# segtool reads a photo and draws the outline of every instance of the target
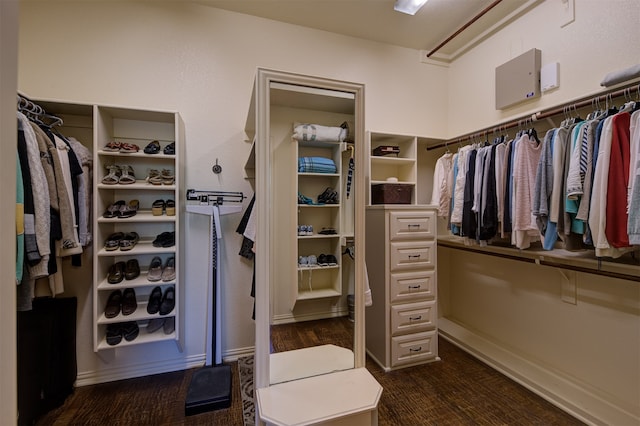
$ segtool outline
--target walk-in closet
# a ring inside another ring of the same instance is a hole
[[[11,208],[0,209],[1,266],[0,424],[198,424],[261,425],[550,424],[629,425],[640,423],[640,46],[634,42],[640,20],[640,2],[628,0],[428,0],[419,10],[402,11],[405,0],[353,1],[120,1],[0,0],[0,121],[2,196]],[[208,377],[223,370],[231,375],[215,386]]]

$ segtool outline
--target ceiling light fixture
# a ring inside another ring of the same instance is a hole
[[[428,0],[395,0],[394,10],[396,11],[404,13],[411,15],[415,15],[415,14]]]

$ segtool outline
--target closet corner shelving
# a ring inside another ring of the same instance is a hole
[[[337,204],[307,204],[297,203],[297,221],[298,229],[302,226],[313,225],[312,235],[301,235],[298,231],[297,242],[297,258],[320,254],[331,254],[337,259],[341,258],[341,240],[343,230],[342,197],[343,180],[342,175],[342,153],[346,151],[346,143],[299,142],[293,143],[297,148],[296,158],[303,157],[320,157],[332,159],[337,167],[336,173],[315,173],[297,172],[297,193],[305,195],[313,193],[313,199],[327,188],[333,188],[339,191],[339,199]],[[342,296],[341,261],[328,265],[297,265],[297,285],[293,293],[292,305],[301,300],[317,299],[321,298]],[[320,230],[329,228],[334,229],[336,234],[319,234]]]
[[[329,127],[336,127],[347,121],[354,122],[356,101],[354,94],[331,86],[323,87],[301,82],[293,83],[285,80],[269,82],[268,127],[271,141],[269,148],[272,174],[270,180],[269,201],[273,214],[273,251],[277,260],[272,288],[274,300],[273,316],[279,321],[291,321],[295,315],[316,315],[320,317],[329,317],[341,314],[347,307],[346,293],[348,284],[343,276],[342,253],[343,245],[354,236],[354,197],[345,197],[348,166],[351,152],[345,142],[296,141],[293,137],[295,123],[311,123]],[[299,157],[321,157],[333,160],[336,166],[336,173],[310,173],[298,172],[298,161]],[[336,261],[324,266],[317,265],[313,267],[298,263],[301,257],[315,256],[319,258],[321,254],[334,256]],[[338,203],[319,205],[316,198],[329,187],[338,192]],[[249,177],[254,171],[254,146],[245,170]],[[303,225],[314,227],[311,235],[298,235],[297,228]],[[311,199],[313,204],[298,203],[299,194]],[[334,229],[336,234],[319,234],[324,227]],[[248,127],[247,135],[252,138],[252,130]]]
[[[366,201],[367,205],[373,205],[372,189],[374,185],[392,183],[402,185],[407,185],[412,187],[412,193],[411,204],[416,204],[417,162],[417,152],[418,138],[414,136],[387,133],[371,131],[366,132],[367,147],[369,155],[369,161],[367,173],[368,197]],[[374,149],[383,146],[398,146],[400,153],[381,156],[377,156],[373,154]]]
[[[93,340],[95,352],[158,341],[175,341],[182,352],[183,328],[182,318],[183,290],[183,268],[181,256],[183,233],[183,156],[184,151],[183,124],[178,113],[105,106],[94,106],[94,192],[93,201],[94,223],[93,292]],[[106,318],[104,313],[108,298],[113,291],[132,288],[136,293],[137,308],[132,314],[125,316],[120,312],[115,318]],[[158,313],[148,314],[146,309],[151,292],[157,285],[161,288],[163,295],[172,287],[175,291],[175,306],[169,314],[162,316]],[[113,284],[106,281],[110,267],[117,262],[126,262],[131,259],[137,259],[142,273],[136,278]],[[135,320],[139,328],[139,335],[130,342],[123,338],[117,345],[109,345],[106,340],[107,329],[111,325]],[[164,269],[169,258],[175,258],[176,278],[171,280],[151,282],[146,277],[151,260],[156,256],[161,257]],[[109,236],[116,232],[137,232],[141,239],[130,251],[107,251],[104,247]],[[108,165],[131,166],[137,180],[132,184],[106,184],[101,181],[108,173]],[[139,211],[131,218],[104,218],[103,213],[113,203],[121,199],[127,203],[135,199],[139,201]],[[151,169],[171,171],[176,179],[172,184],[153,185],[145,180]],[[162,327],[152,333],[146,333],[145,326],[154,318],[173,318],[175,322],[174,330],[168,334]],[[155,200],[173,200],[175,204],[175,215],[168,216],[166,210],[160,215],[152,215],[151,207]],[[110,152],[103,148],[112,141],[139,145],[140,149],[137,153]],[[168,247],[154,247],[152,241],[163,232],[175,232],[175,245]],[[158,154],[144,154],[144,148],[154,140],[160,143],[161,149]],[[164,154],[164,147],[175,141],[175,154]]]

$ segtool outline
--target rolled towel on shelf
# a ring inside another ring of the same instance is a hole
[[[295,123],[292,137],[299,142],[343,142],[347,136],[348,130],[342,127],[331,127],[314,124],[305,124]]]
[[[608,73],[604,78],[600,84],[602,87],[607,87],[630,80],[636,78],[640,77],[640,64],[637,64],[630,67],[620,70]]]

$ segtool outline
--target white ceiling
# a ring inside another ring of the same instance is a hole
[[[198,0],[199,3],[222,9],[360,38],[430,52],[479,13],[492,4],[496,0],[429,0],[424,7],[413,16],[393,11],[394,0]],[[488,35],[509,21],[525,12],[542,0],[503,0],[434,54],[433,59],[450,60],[454,58],[483,37]]]

